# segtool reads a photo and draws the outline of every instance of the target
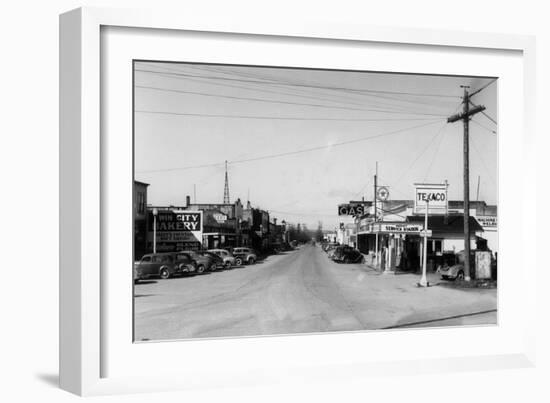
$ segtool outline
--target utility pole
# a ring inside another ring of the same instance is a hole
[[[448,123],[453,123],[459,120],[463,121],[464,128],[463,143],[464,189],[464,242],[465,246],[464,250],[465,254],[464,259],[464,275],[466,281],[470,281],[470,238],[469,215],[469,204],[470,199],[469,192],[469,123],[470,117],[485,110],[485,107],[480,105],[470,109],[470,96],[468,92],[468,86],[460,86],[464,89],[463,102],[463,109],[462,113],[457,114],[450,116],[447,120]]]

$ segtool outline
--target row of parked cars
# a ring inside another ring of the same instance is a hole
[[[192,274],[201,274],[207,271],[213,271],[221,269],[228,269],[245,264],[254,264],[257,260],[257,254],[250,248],[241,247],[234,248],[230,251],[225,249],[213,249],[201,251],[187,250],[175,252],[154,253],[146,254],[138,261],[134,262],[134,283],[142,279],[154,278],[158,277],[162,279],[166,279],[177,275]]]
[[[327,243],[322,245],[322,249],[326,252],[328,257],[332,260],[339,263],[361,263],[364,261],[364,257],[360,251],[350,246],[344,245],[340,245],[337,243]]]

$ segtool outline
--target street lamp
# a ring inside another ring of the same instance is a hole
[[[158,212],[157,208],[153,208],[152,212],[153,216],[153,253],[156,253],[156,238],[157,240],[156,231],[157,229],[156,220],[158,213]]]

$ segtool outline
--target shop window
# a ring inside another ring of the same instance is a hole
[[[139,192],[138,195],[138,213],[140,214],[144,214],[145,212],[145,196],[143,192]]]
[[[427,244],[427,251],[428,255],[435,254],[440,255],[442,252],[442,240],[429,240]]]

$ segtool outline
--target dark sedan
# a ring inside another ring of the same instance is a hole
[[[347,246],[340,246],[336,247],[332,256],[332,260],[339,263],[362,263],[364,258],[360,251],[354,248]]]
[[[197,274],[201,274],[207,270],[212,270],[212,266],[214,265],[213,269],[215,270],[215,266],[213,258],[211,256],[205,255],[200,252],[191,250],[185,250],[180,252],[190,255],[195,263],[196,271]]]
[[[210,265],[210,270],[213,271],[217,269],[222,269],[226,267],[224,263],[224,259],[216,254],[212,252],[208,251],[205,251],[200,253],[203,254],[201,255],[211,258],[213,262],[211,266]]]
[[[134,263],[134,281],[141,279],[146,279],[152,277],[159,277],[163,279],[167,279],[175,274],[180,274],[181,270],[180,266],[176,264],[173,253],[158,253],[156,254],[146,254],[139,261]]]

